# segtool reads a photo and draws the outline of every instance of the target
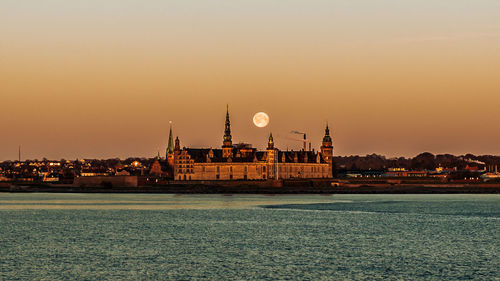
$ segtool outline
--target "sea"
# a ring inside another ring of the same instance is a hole
[[[335,195],[229,195],[106,194],[4,193],[0,193],[0,280],[500,280],[500,195]]]

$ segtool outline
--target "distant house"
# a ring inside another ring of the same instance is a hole
[[[477,172],[479,171],[479,167],[475,166],[472,166],[466,165],[465,169],[466,171]]]
[[[107,176],[111,174],[109,170],[107,168],[103,167],[98,167],[94,168],[85,168],[81,170],[80,175],[82,177],[88,177],[103,176]]]
[[[389,168],[387,172],[385,174],[386,177],[427,177],[428,175],[428,173],[424,171],[409,171],[404,168]]]
[[[116,176],[130,176],[130,172],[126,171],[128,170],[122,169],[117,169],[115,173]]]
[[[166,169],[167,167],[161,165],[161,164],[158,157],[153,163],[149,171],[149,175],[155,177],[166,177],[170,174],[168,170]]]
[[[57,182],[61,179],[59,179],[59,175],[57,174],[46,172],[41,172],[43,173],[39,173],[39,175],[42,179],[42,182]]]
[[[347,171],[345,174],[346,177],[351,178],[377,178],[381,177],[385,175],[385,172],[382,170],[366,170],[368,171],[362,170],[364,171]]]
[[[362,172],[354,172],[350,171],[346,173],[346,177],[351,178],[360,178],[364,176],[360,173]]]
[[[484,173],[481,177],[484,181],[495,180],[496,180],[500,179],[500,173],[496,172],[490,172],[488,173]]]
[[[435,172],[440,173],[450,173],[455,172],[457,171],[457,167],[449,168],[447,168],[440,166],[435,169]]]

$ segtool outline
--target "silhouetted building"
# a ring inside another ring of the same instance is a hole
[[[179,139],[177,137],[173,153],[174,157],[174,180],[257,180],[303,178],[332,178],[332,170],[333,146],[327,124],[320,152],[303,150],[299,151],[282,151],[276,148],[272,134],[268,137],[268,145],[266,151],[258,151],[249,144],[241,144],[233,145],[232,140],[229,113],[227,109],[222,149],[203,148],[199,149],[187,148],[180,149]]]

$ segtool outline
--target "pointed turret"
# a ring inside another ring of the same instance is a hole
[[[266,156],[267,166],[267,177],[268,179],[272,179],[276,178],[277,180],[277,167],[276,165],[278,161],[277,156],[278,151],[274,148],[274,140],[271,132],[268,139],[268,144]]]
[[[174,147],[173,140],[172,127],[172,123],[170,120],[170,125],[169,138],[168,145],[166,151],[166,158],[169,166],[171,170],[173,169],[175,162]]]
[[[223,158],[228,158],[232,156],[232,148],[233,150],[232,143],[232,139],[230,125],[228,106],[227,107],[226,115],[225,128],[224,133],[222,151],[223,149]]]
[[[274,142],[273,137],[271,132],[268,140],[268,149],[274,149]]]
[[[225,142],[231,142],[232,144],[232,138],[231,134],[230,121],[229,115],[228,106],[227,107],[226,115],[225,128],[223,140],[225,144]]]
[[[323,143],[330,143],[331,145],[332,141],[332,140],[330,136],[330,130],[329,132],[328,122],[326,125],[325,132],[325,136],[323,138]]]
[[[167,157],[167,159],[169,154],[173,154],[174,152],[173,133],[172,135],[172,122],[170,122],[170,127],[169,136],[168,145],[166,151]]]
[[[178,137],[178,135],[175,140],[174,152],[176,152],[180,151],[180,141]]]
[[[329,170],[328,177],[332,177],[333,173],[333,150],[332,137],[331,139],[328,123],[326,125],[325,131],[325,135],[323,138],[321,149],[321,154],[324,160],[328,164],[330,168]]]

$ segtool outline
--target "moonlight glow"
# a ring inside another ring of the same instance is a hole
[[[266,113],[262,112],[259,112],[255,114],[253,118],[253,123],[258,127],[262,128],[267,126],[269,122],[269,117]]]

